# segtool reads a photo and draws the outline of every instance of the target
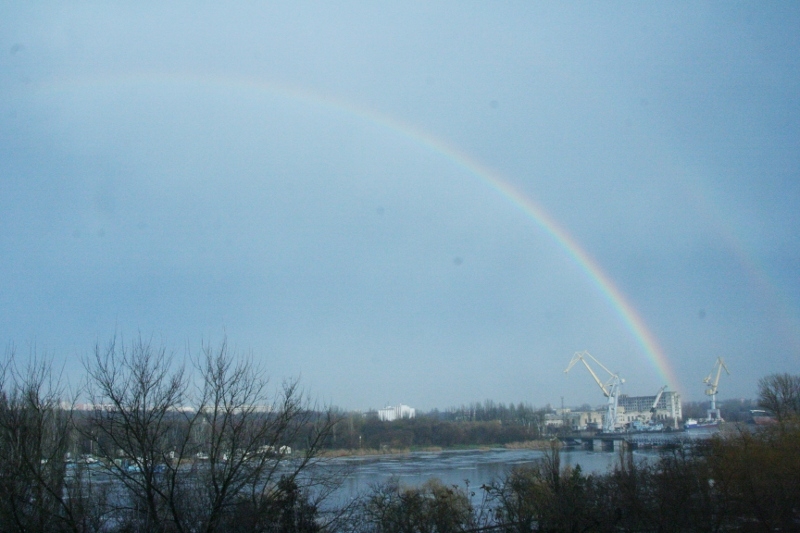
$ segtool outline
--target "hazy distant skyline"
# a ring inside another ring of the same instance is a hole
[[[275,382],[297,376],[311,396],[346,408],[367,409],[403,403],[424,411],[488,399],[499,402],[601,404],[602,394],[583,368],[562,374],[574,351],[587,350],[626,379],[624,394],[652,395],[669,379],[686,400],[704,400],[702,380],[723,355],[732,373],[721,378],[719,398],[754,397],[758,377],[774,372],[800,373],[800,7],[794,4],[499,4],[350,3],[210,5],[2,4],[0,15],[0,335],[24,360],[31,344],[54,359],[72,382],[80,378],[80,359],[115,335],[152,337],[180,355],[223,338],[263,363]]]

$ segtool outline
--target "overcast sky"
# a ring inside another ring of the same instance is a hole
[[[758,377],[775,372],[800,372],[800,3],[608,3],[346,2],[219,5],[215,3],[1,3],[0,8],[0,339],[23,360],[32,351],[52,357],[72,383],[80,380],[82,358],[115,335],[151,337],[180,356],[226,336],[239,352],[253,354],[275,380],[298,376],[312,397],[346,408],[367,409],[401,402],[424,410],[489,399],[505,402],[602,404],[602,394],[584,368],[562,373],[574,351],[587,350],[624,379],[628,395],[655,394],[670,369],[685,400],[704,400],[702,380],[721,355],[732,373],[720,380],[720,398],[754,397]],[[652,336],[666,361],[659,365],[590,274],[541,223],[442,146],[460,152],[540,206],[608,277]]]

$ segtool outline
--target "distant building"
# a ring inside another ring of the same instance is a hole
[[[672,391],[664,391],[655,407],[655,412],[651,414],[651,409],[656,398],[656,395],[648,396],[635,396],[620,395],[618,401],[618,406],[624,408],[618,416],[618,422],[623,423],[628,423],[636,420],[643,421],[647,421],[651,419],[661,422],[671,422],[676,423],[682,419],[682,408],[679,393]]]
[[[394,407],[388,406],[378,410],[378,416],[381,421],[392,421],[405,418],[415,418],[415,409],[405,405],[401,404]]]
[[[572,431],[581,431],[589,429],[599,429],[602,425],[602,417],[605,413],[601,411],[572,411],[569,409],[556,409],[554,413],[549,413],[545,414],[545,426],[550,429],[565,427],[569,427]]]

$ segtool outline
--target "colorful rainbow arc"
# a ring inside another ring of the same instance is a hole
[[[303,88],[246,78],[225,76],[205,77],[183,74],[139,73],[106,77],[84,78],[50,84],[53,90],[65,89],[69,87],[147,83],[163,84],[168,83],[218,86],[265,92],[307,105],[311,104],[343,112],[392,131],[445,158],[486,184],[517,207],[557,243],[588,276],[591,281],[609,302],[614,311],[641,346],[663,380],[673,389],[680,391],[679,383],[663,351],[637,312],[611,280],[584,249],[540,206],[496,173],[456,147],[433,135],[409,124],[379,112]]]

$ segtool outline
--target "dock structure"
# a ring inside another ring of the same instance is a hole
[[[624,445],[628,445],[633,449],[641,449],[658,448],[669,446],[679,445],[690,440],[684,432],[643,432],[639,433],[624,433],[600,434],[593,436],[570,439],[567,445],[579,446],[594,451],[615,451]]]

